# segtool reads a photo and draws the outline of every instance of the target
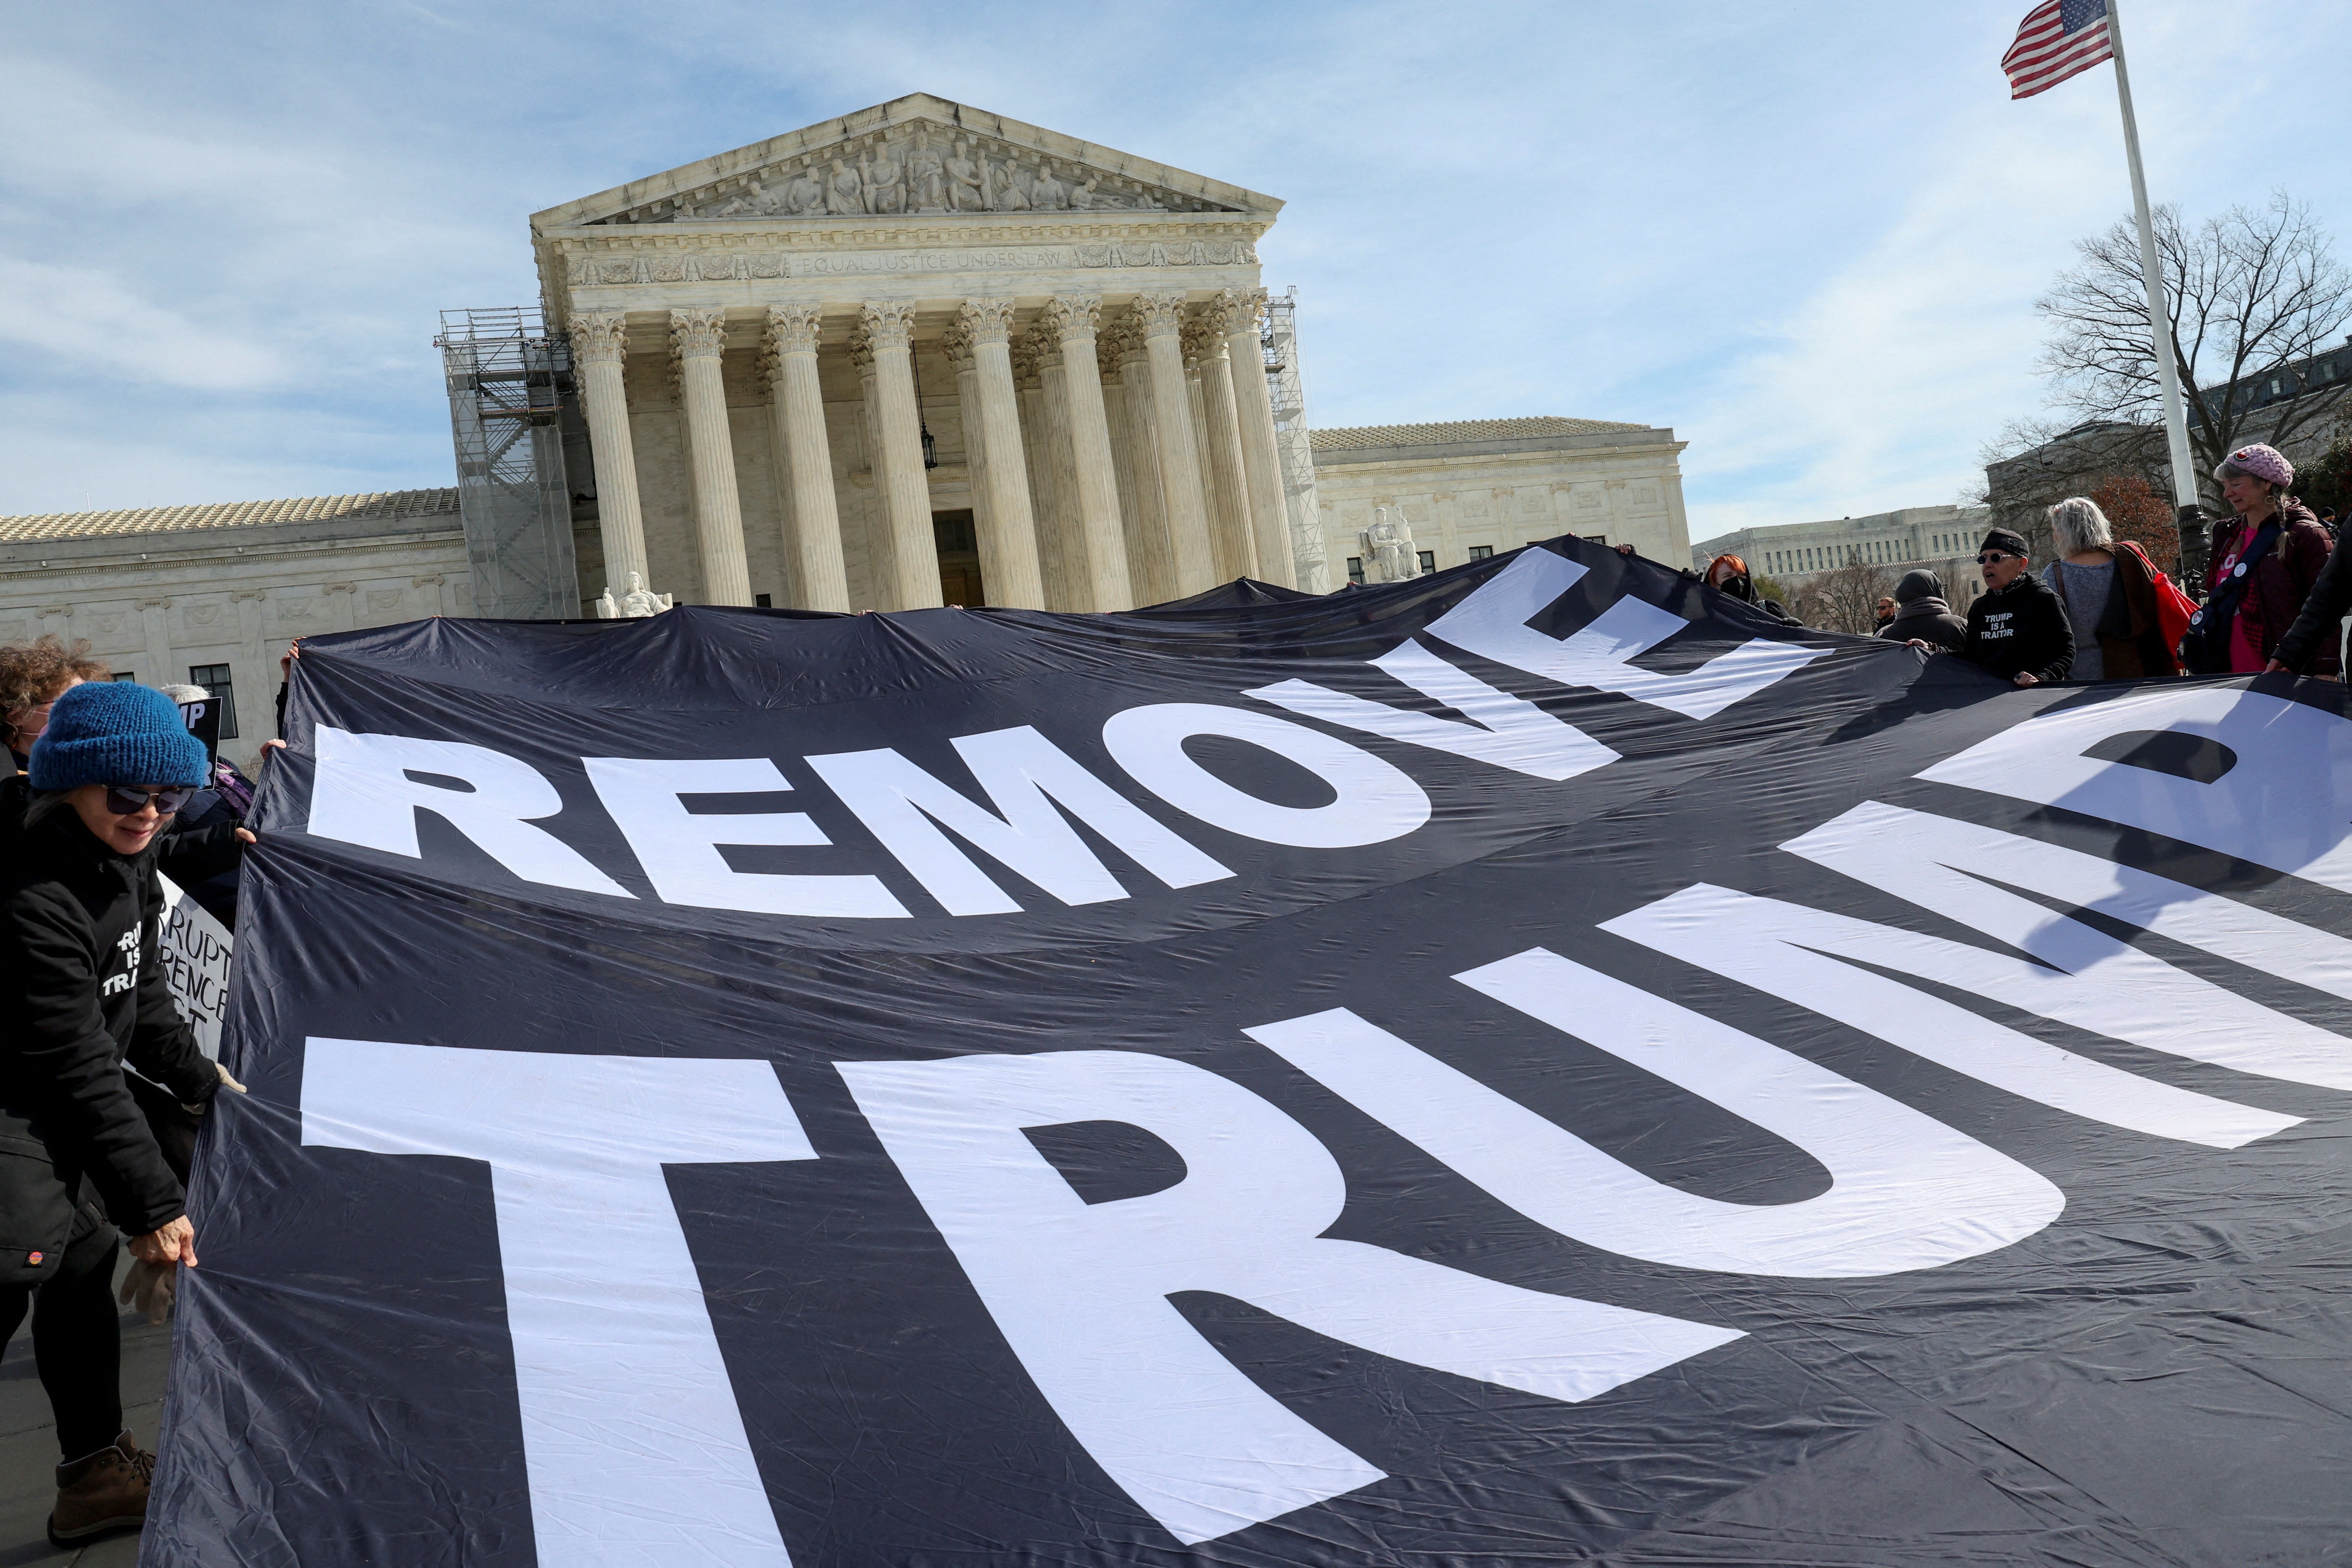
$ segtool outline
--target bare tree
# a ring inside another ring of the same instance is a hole
[[[2201,489],[2214,495],[2210,471],[2259,426],[2263,439],[2282,447],[2329,419],[2344,384],[2315,385],[2287,402],[2273,402],[2272,383],[2293,381],[2299,363],[2335,344],[2352,320],[2352,273],[2334,258],[2330,237],[2314,223],[2306,207],[2280,192],[2259,213],[2241,205],[2187,231],[2176,207],[2160,207],[2154,215],[2155,237],[2170,305],[2169,343],[2187,406],[2189,436]],[[2055,384],[2054,404],[2084,418],[2147,426],[2161,419],[2160,388],[2149,335],[2136,228],[2126,220],[2078,245],[2083,258],[2035,307],[2053,327],[2042,363]],[[2202,540],[2195,524],[2183,523],[2182,557],[2201,563]]]
[[[1869,636],[1877,630],[1875,613],[1878,599],[1891,595],[1894,582],[1885,571],[1864,561],[1858,552],[1850,551],[1844,564],[1809,579],[1798,592],[1797,602],[1790,607],[1803,624],[1820,628]]]

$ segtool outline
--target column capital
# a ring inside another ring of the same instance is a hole
[[[975,339],[964,318],[961,315],[942,331],[940,347],[952,364],[959,370],[966,368],[971,363]]]
[[[1141,336],[1147,339],[1177,334],[1182,327],[1184,311],[1184,297],[1181,292],[1170,292],[1139,294],[1130,307],[1129,319]]]
[[[766,343],[769,353],[815,353],[822,326],[822,308],[814,305],[769,306],[765,313]]]
[[[879,349],[906,349],[909,347],[915,311],[912,304],[902,302],[867,302],[862,305],[858,334],[866,345],[868,353]]]
[[[971,346],[1009,342],[1014,307],[1012,300],[998,298],[966,300],[956,321]]]
[[[1099,296],[1057,295],[1048,299],[1043,310],[1043,320],[1060,342],[1066,344],[1074,340],[1097,337],[1100,328],[1101,300]]]
[[[573,315],[567,325],[575,364],[621,363],[625,353],[626,318],[619,312],[594,312]]]
[[[1195,363],[1222,356],[1226,353],[1223,334],[1218,322],[1206,316],[1195,316],[1187,320],[1182,326],[1181,339],[1183,355],[1188,362]]]
[[[673,354],[681,360],[720,356],[725,347],[726,312],[722,307],[673,309],[669,313]]]
[[[1228,289],[1220,291],[1209,303],[1208,310],[1218,321],[1223,331],[1229,336],[1245,331],[1255,333],[1259,331],[1261,310],[1268,296],[1264,289],[1249,290]]]

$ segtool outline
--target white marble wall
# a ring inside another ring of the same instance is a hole
[[[1353,453],[1318,453],[1316,480],[1333,583],[1345,581],[1347,560],[1365,553],[1359,538],[1380,507],[1402,507],[1419,551],[1432,552],[1437,569],[1464,563],[1476,546],[1499,553],[1566,532],[1633,545],[1638,554],[1679,567],[1690,553],[1677,458],[1681,444],[1666,441],[1636,446],[1565,445],[1546,449],[1461,456],[1401,454],[1371,462],[1349,460]]]
[[[0,548],[0,642],[19,642],[47,633],[89,643],[91,654],[146,685],[186,682],[193,666],[227,664],[232,669],[239,733],[222,749],[239,766],[250,767],[261,742],[273,736],[279,657],[296,637],[473,612],[467,556],[458,518],[452,514],[403,519],[382,533],[305,525],[272,525],[14,543]]]

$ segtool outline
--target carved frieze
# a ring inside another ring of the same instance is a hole
[[[662,197],[594,222],[604,225],[649,225],[747,217],[834,217],[994,212],[1217,212],[1239,210],[1076,161],[1049,155],[959,128],[919,122],[880,130],[790,157],[752,172],[729,176],[676,196]]]
[[[616,286],[724,280],[1139,268],[1252,265],[1258,260],[1253,244],[1244,239],[1199,239],[1188,241],[1093,242],[1056,245],[836,251],[807,254],[765,251],[656,251],[617,256],[608,251],[571,255],[565,268],[566,281],[573,287]]]

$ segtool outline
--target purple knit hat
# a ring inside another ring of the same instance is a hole
[[[2267,445],[2255,444],[2234,450],[2215,471],[2215,478],[2224,478],[2224,468],[2234,468],[2252,477],[2265,480],[2282,489],[2293,484],[2294,467],[2281,452]]]

